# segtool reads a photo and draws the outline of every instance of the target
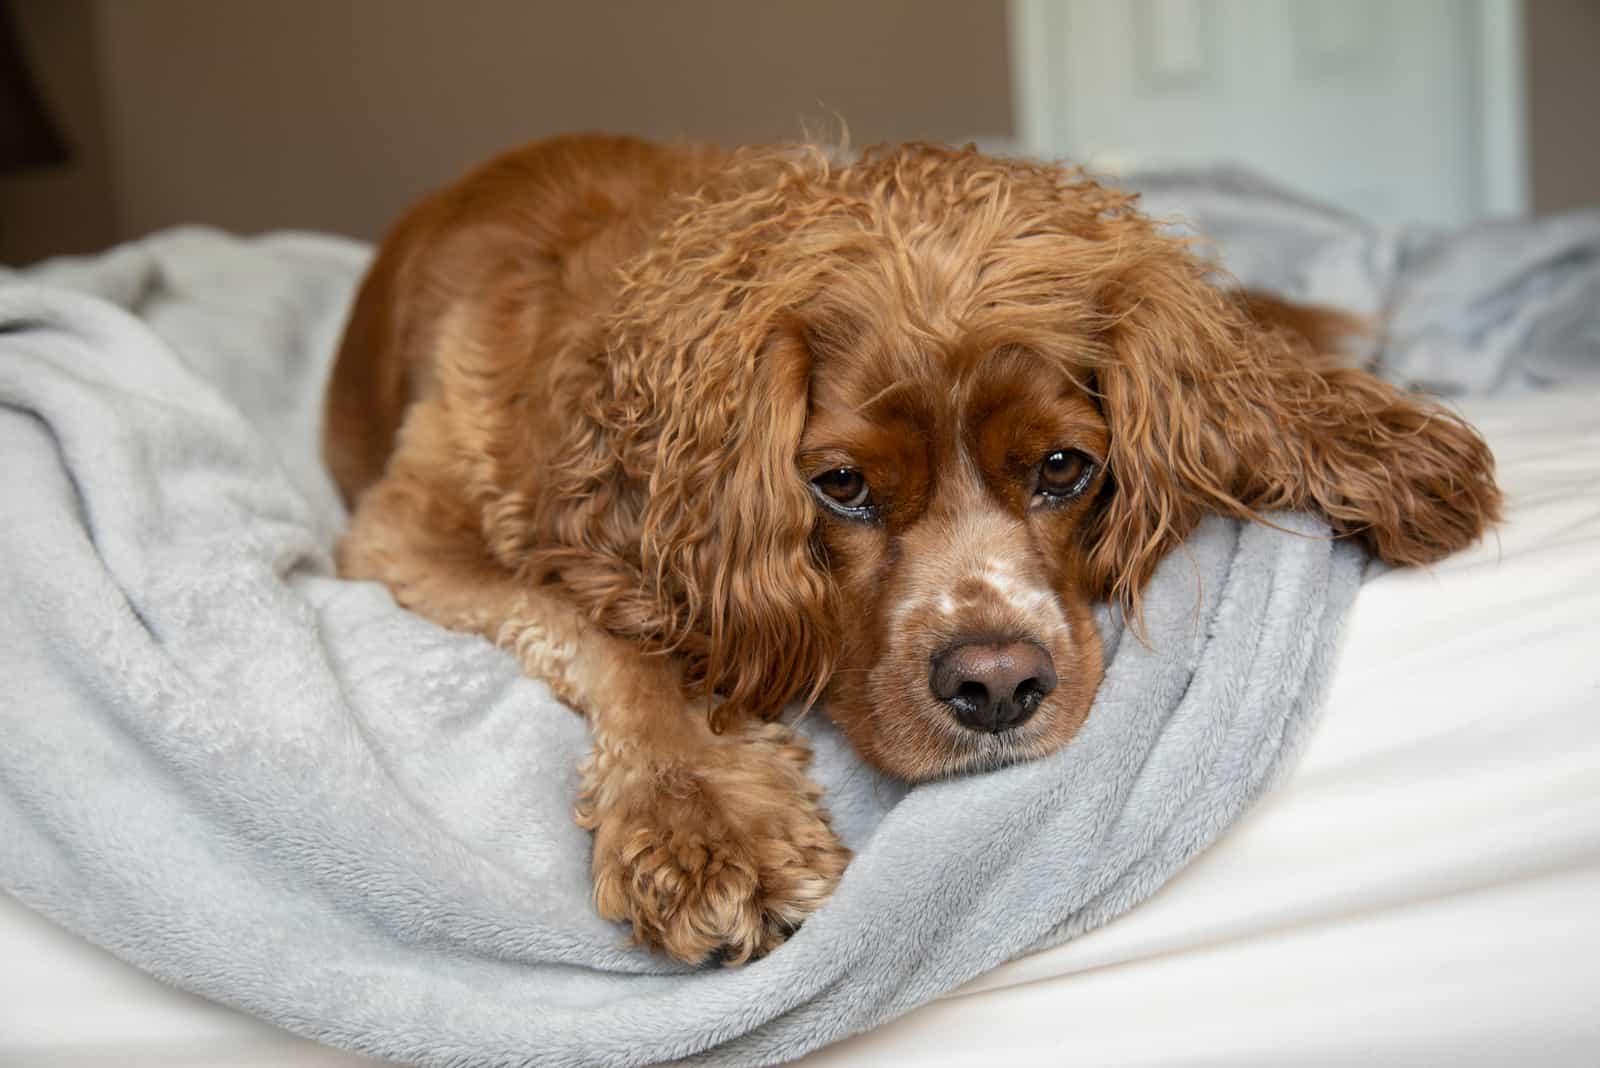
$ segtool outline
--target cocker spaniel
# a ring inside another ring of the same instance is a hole
[[[1306,337],[1323,319],[1215,287],[1206,264],[1136,211],[1134,201],[1064,168],[924,145],[872,150],[848,164],[795,145],[725,152],[586,135],[542,142],[497,158],[409,212],[385,242],[358,295],[330,383],[324,454],[355,514],[338,556],[343,575],[385,582],[400,603],[444,625],[489,636],[590,720],[595,748],[582,767],[576,819],[591,831],[597,909],[674,958],[744,960],[771,950],[830,895],[850,856],[832,831],[803,741],[774,718],[791,701],[816,702],[869,762],[914,781],[1039,757],[1067,743],[1085,720],[1104,667],[1091,604],[1115,600],[1136,618],[1142,584],[1207,511],[1248,518],[1273,509],[1314,509],[1387,562],[1425,564],[1474,542],[1499,512],[1490,454],[1475,432],[1441,409],[1321,356]]]

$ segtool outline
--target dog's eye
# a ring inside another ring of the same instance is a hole
[[[853,517],[863,517],[869,515],[874,505],[869,485],[860,471],[853,468],[839,468],[821,474],[812,480],[812,484],[823,503],[834,510]]]
[[[1084,453],[1071,449],[1052,451],[1039,462],[1036,481],[1036,494],[1048,501],[1059,502],[1074,499],[1083,493],[1094,476],[1096,468],[1095,462]]]

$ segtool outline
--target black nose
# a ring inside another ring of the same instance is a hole
[[[996,733],[1018,726],[1032,716],[1044,698],[1058,685],[1052,658],[1043,647],[1028,641],[971,641],[951,647],[933,657],[929,684],[935,696],[949,706],[960,724],[970,729]]]

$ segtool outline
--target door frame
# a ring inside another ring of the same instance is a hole
[[[1529,191],[1523,0],[1459,0],[1472,9],[1475,100],[1472,105],[1476,166],[1473,187],[1477,213],[1482,216],[1522,216],[1530,213]],[[1058,142],[1054,134],[1063,120],[1056,88],[1064,83],[1063,50],[1051,46],[1067,32],[1072,0],[1008,0],[1008,30],[1016,138],[1025,154],[1058,159],[1076,151],[1072,144]]]

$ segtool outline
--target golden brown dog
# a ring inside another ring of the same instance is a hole
[[[1091,603],[1110,598],[1136,613],[1141,586],[1207,510],[1248,518],[1268,509],[1312,509],[1392,563],[1424,564],[1473,542],[1498,513],[1490,453],[1473,431],[1437,407],[1319,357],[1303,336],[1324,320],[1215,288],[1205,265],[1136,211],[1133,202],[1066,169],[920,145],[874,150],[844,165],[804,146],[722,151],[578,136],[534,145],[495,160],[411,211],[386,241],[358,297],[330,384],[325,455],[355,515],[339,554],[344,575],[386,582],[399,602],[447,626],[488,635],[591,720],[595,751],[583,767],[577,819],[593,832],[597,907],[675,958],[743,960],[771,949],[831,892],[849,857],[830,829],[803,743],[773,717],[792,700],[817,701],[868,761],[912,781],[1035,757],[1065,745],[1085,719],[1103,669]]]

